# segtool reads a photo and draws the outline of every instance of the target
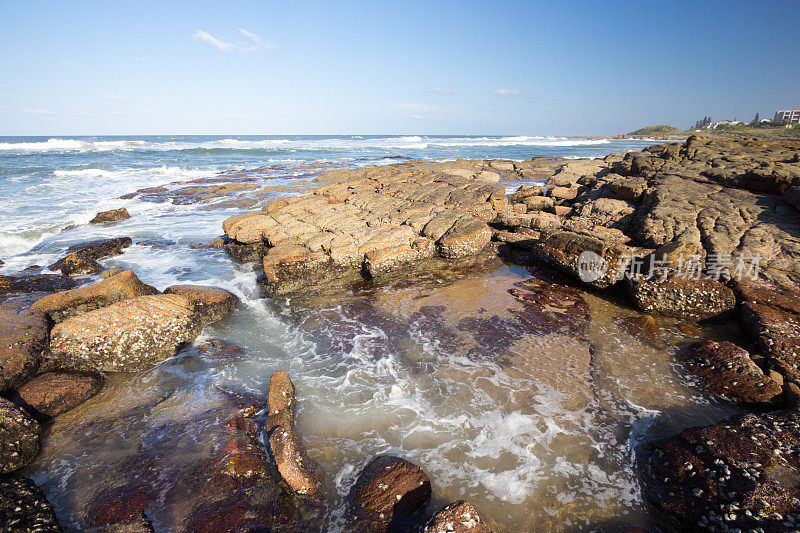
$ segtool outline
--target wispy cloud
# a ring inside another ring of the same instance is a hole
[[[125,100],[128,98],[127,97],[121,94],[108,94],[105,96],[107,99],[118,100]]]
[[[455,95],[459,94],[459,91],[454,89],[446,88],[436,88],[432,89],[429,89],[424,92],[435,94],[451,95]]]
[[[77,63],[72,62],[65,59],[60,59],[59,61],[62,65],[66,66],[71,67],[77,66]]]
[[[511,96],[520,94],[520,90],[515,88],[501,88],[493,91],[493,94],[499,96]]]
[[[419,120],[423,119],[423,116],[418,114],[413,114],[409,115],[409,118],[417,120]]]
[[[237,28],[238,32],[244,37],[244,40],[233,40],[220,36],[216,36],[203,30],[198,30],[192,36],[194,40],[207,44],[223,52],[249,53],[265,49],[270,49],[275,47],[271,41],[264,39],[258,35],[243,28]]]
[[[428,110],[428,111],[437,109],[436,107],[426,103],[408,102],[399,102],[392,104],[396,107],[402,109],[421,111]]]
[[[27,108],[22,108],[21,111],[25,113],[34,114],[47,115],[51,115],[55,112],[47,109]]]
[[[8,87],[7,86],[3,84],[0,84],[0,89],[4,89]]]
[[[95,114],[84,111],[80,111],[75,110],[67,112],[67,115],[72,116],[95,117]]]

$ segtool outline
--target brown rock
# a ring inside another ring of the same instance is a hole
[[[17,393],[27,406],[37,412],[50,417],[54,417],[67,411],[79,405],[93,396],[102,389],[103,379],[98,375],[70,372],[49,372],[36,376],[18,389]]]
[[[537,196],[528,196],[523,199],[523,203],[526,207],[526,212],[545,211],[553,209],[555,205],[553,197]]]
[[[490,529],[483,523],[474,507],[470,503],[460,500],[444,507],[435,513],[421,529],[419,533],[490,533]]]
[[[117,209],[101,212],[96,215],[89,223],[102,223],[119,221],[131,218],[126,208]]]
[[[784,394],[784,400],[786,408],[792,410],[796,410],[800,409],[800,388],[797,384],[790,382],[785,384],[783,388]]]
[[[216,287],[189,285],[177,285],[171,286],[164,290],[164,294],[175,294],[183,296],[187,298],[194,303],[204,322],[208,323],[212,323],[222,319],[230,313],[235,308],[239,301],[238,297],[226,290]]]
[[[41,490],[28,478],[20,475],[0,476],[0,524],[4,531],[15,532],[61,533],[61,529],[52,507]]]
[[[419,467],[401,458],[387,455],[375,458],[363,469],[350,491],[346,502],[349,522],[353,531],[361,531],[380,532],[392,529],[402,529],[416,512],[424,508],[431,495],[431,486],[429,478]]]
[[[741,308],[741,323],[744,330],[751,335],[755,343],[761,352],[771,357],[780,358],[796,367],[800,366],[800,316],[765,305],[746,301]]]
[[[609,181],[608,186],[617,196],[624,200],[635,203],[639,201],[647,188],[647,182],[644,178],[626,177],[628,178],[620,177]],[[613,176],[607,176],[610,178]]]
[[[486,223],[471,217],[462,217],[455,222],[437,241],[437,245],[439,253],[442,257],[450,259],[462,258],[475,255],[481,251],[491,240],[491,230]]]
[[[588,307],[579,289],[533,277],[527,280],[516,283],[514,288],[508,292],[526,304],[526,314],[524,322],[528,329],[540,334],[564,330],[575,332],[583,332],[589,321],[589,312]]]
[[[656,312],[663,315],[692,320],[703,320],[717,316],[729,311],[735,307],[736,300],[732,290],[721,283],[711,279],[696,279],[689,277],[674,276],[664,279],[630,279],[628,285],[629,293],[637,306],[641,309],[648,312]]]
[[[107,306],[116,302],[139,296],[158,294],[157,290],[153,287],[142,283],[133,271],[122,271],[114,275],[110,276],[95,284],[65,291],[43,297],[31,306],[31,310],[46,313],[54,322],[60,322],[70,317]]]
[[[519,187],[519,188],[515,193],[510,196],[510,200],[514,202],[521,202],[526,198],[531,197],[538,196],[542,194],[542,186],[536,185],[528,187],[523,185]]]
[[[55,326],[51,332],[50,355],[55,365],[62,368],[81,370],[131,372],[146,369],[175,354],[181,345],[192,342],[201,331],[201,320],[192,303],[186,297],[175,295],[146,295],[125,300],[65,320]]]
[[[10,300],[0,304],[0,391],[19,386],[32,376],[40,365],[42,352],[46,349],[49,341],[49,324],[45,314],[28,311],[26,302],[22,300]]]
[[[579,192],[579,187],[569,187],[555,186],[548,190],[548,195],[553,198],[560,200],[573,200],[578,196]]]
[[[747,351],[728,341],[718,342],[707,341],[696,343],[679,352],[680,357],[689,371],[700,378],[709,391],[734,401],[746,404],[766,404],[778,402],[781,392],[781,386],[764,374],[751,358]]]
[[[314,499],[319,497],[320,487],[315,465],[307,458],[306,453],[294,429],[294,416],[295,400],[294,387],[286,371],[277,371],[271,376],[267,402],[268,410],[268,416],[264,428],[268,435],[270,447],[280,475],[294,492],[302,496]]]
[[[39,452],[41,428],[38,423],[12,403],[4,398],[0,398],[0,474],[6,474],[23,467],[31,462]]]
[[[754,280],[746,278],[736,280],[732,280],[731,285],[733,289],[740,301],[760,304],[795,314],[800,314],[800,290],[795,290],[786,287],[782,287],[764,280]]]
[[[0,296],[38,292],[45,292],[49,293],[56,292],[74,287],[75,283],[73,280],[58,274],[46,274],[42,275],[18,276],[0,276]]]

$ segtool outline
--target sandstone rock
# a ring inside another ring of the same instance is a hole
[[[307,457],[303,446],[294,429],[294,416],[295,400],[294,387],[286,371],[279,371],[272,374],[270,381],[267,404],[268,408],[268,416],[264,428],[268,435],[270,447],[279,472],[281,476],[293,491],[299,495],[316,499],[320,492],[320,482],[315,470],[315,466]]]
[[[442,508],[433,515],[420,530],[420,533],[490,533],[490,529],[483,523],[474,507],[469,503],[463,500],[459,500]]]
[[[531,249],[535,258],[553,266],[558,269],[587,284],[599,288],[604,288],[614,284],[619,280],[625,271],[633,255],[632,250],[625,245],[607,242],[593,235],[569,231],[556,231],[542,236],[541,240],[533,243]],[[589,260],[598,263],[593,266],[584,264]]]
[[[491,231],[487,224],[481,221],[471,217],[461,217],[436,241],[440,256],[450,259],[462,258],[478,254],[491,240]]]
[[[679,352],[680,357],[689,371],[700,378],[707,389],[713,393],[737,402],[748,404],[767,404],[777,402],[782,391],[780,385],[764,374],[751,358],[747,351],[728,341],[718,342],[706,341],[700,343],[696,343]]]
[[[783,196],[784,200],[788,203],[794,206],[795,208],[800,209],[800,186],[796,185],[788,187],[786,191]]]
[[[800,314],[800,290],[793,289],[776,285],[763,280],[755,280],[744,278],[737,280],[732,280],[731,285],[733,289],[740,301],[760,304],[795,314]]]
[[[94,284],[65,291],[43,297],[31,306],[32,311],[46,313],[54,322],[60,322],[70,317],[107,306],[116,302],[139,296],[159,294],[154,287],[142,283],[133,271],[122,271]]]
[[[689,270],[687,262],[701,260],[704,252],[701,242],[701,236],[699,230],[694,227],[689,227],[671,242],[657,248],[651,255],[644,258],[644,265],[660,265],[673,271],[682,270],[685,272]]]
[[[800,388],[797,384],[790,382],[784,385],[783,389],[784,393],[784,397],[785,407],[790,410],[796,410],[800,409]]]
[[[536,185],[528,187],[523,185],[524,186],[520,186],[518,190],[510,196],[510,200],[514,202],[520,202],[527,198],[532,197],[540,196],[542,193],[542,186]]]
[[[795,367],[800,366],[800,316],[775,308],[765,305],[746,301],[741,307],[741,323],[744,330],[751,335],[756,345],[762,353],[771,357],[781,358]]]
[[[380,532],[400,528],[416,512],[423,508],[431,497],[431,485],[427,475],[418,467],[412,463],[401,458],[387,455],[375,458],[363,469],[347,498],[347,506],[348,520],[353,531],[361,531]]]
[[[750,414],[734,417],[706,427],[687,429],[676,436],[653,443],[647,449],[643,476],[644,494],[657,509],[679,518],[684,528],[726,531],[737,529],[746,532],[760,527],[765,531],[784,531],[788,527],[784,524],[800,511],[800,492],[796,482],[800,459],[794,451],[800,442],[800,414],[796,411],[779,411],[760,415]]]
[[[10,300],[0,304],[0,391],[18,386],[23,383],[34,374],[40,364],[42,352],[46,349],[49,341],[49,324],[45,314],[33,312],[27,309],[28,304],[23,300]]]
[[[101,279],[105,279],[125,271],[125,269],[121,268],[112,268],[104,270],[100,273],[100,275]]]
[[[638,203],[647,188],[647,181],[643,178],[627,177],[629,178],[619,177],[609,181],[608,186],[618,197],[629,202]],[[607,176],[610,178],[613,176]]]
[[[583,333],[589,321],[589,312],[588,307],[579,289],[533,277],[527,280],[516,283],[514,288],[508,290],[511,294],[526,304],[527,318],[525,325],[536,333],[541,334],[564,330],[568,333],[579,332]]]
[[[52,507],[41,490],[28,478],[18,475],[0,476],[0,526],[4,531],[13,532],[62,532]]]
[[[38,423],[8,400],[0,397],[0,475],[14,471],[32,462],[39,451],[41,428]]]
[[[553,209],[555,206],[553,197],[537,196],[529,196],[523,199],[523,203],[526,208],[526,212],[545,211]]]
[[[132,372],[146,369],[175,354],[181,345],[192,342],[201,331],[201,320],[190,300],[179,295],[146,295],[125,300],[65,320],[55,326],[51,332],[50,355],[57,367],[79,370]]]
[[[38,292],[45,292],[50,293],[59,291],[74,287],[75,283],[73,280],[58,274],[46,274],[42,275],[18,276],[0,276],[0,296]]]
[[[514,162],[511,160],[492,160],[490,163],[490,167],[501,171],[512,172],[515,170]]]
[[[103,384],[103,380],[99,375],[71,372],[48,372],[39,375],[18,388],[17,393],[26,406],[45,416],[54,417],[67,411],[79,405],[99,392]]]
[[[691,277],[673,276],[665,279],[661,278],[649,279],[630,279],[628,283],[629,293],[637,307],[648,312],[656,312],[663,315],[692,320],[703,320],[718,316],[733,309],[737,303],[732,290],[721,283],[710,279],[695,279]]]
[[[578,196],[579,192],[579,188],[575,187],[569,187],[555,186],[548,190],[548,195],[553,198],[560,200],[573,200]]]
[[[234,310],[239,301],[238,297],[226,290],[217,287],[213,287],[189,285],[177,285],[171,286],[164,290],[164,294],[175,294],[183,296],[187,298],[194,303],[204,322],[208,323],[212,323],[222,319]]]
[[[119,221],[131,218],[126,208],[117,209],[101,212],[96,215],[89,223],[102,223]]]

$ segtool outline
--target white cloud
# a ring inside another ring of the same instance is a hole
[[[67,114],[70,116],[77,116],[92,117],[96,116],[92,113],[91,113],[84,111],[69,111]]]
[[[237,28],[239,32],[246,40],[240,41],[236,41],[219,36],[213,35],[203,30],[199,30],[193,34],[193,40],[205,43],[223,52],[249,53],[264,49],[270,49],[276,47],[268,40],[264,39],[258,35],[242,28]]]
[[[125,100],[127,97],[123,95],[119,94],[108,94],[105,96],[107,99],[118,100]]]
[[[64,59],[60,59],[59,61],[62,65],[70,67],[78,66],[76,65],[78,64]]]
[[[499,96],[509,96],[516,95],[520,94],[520,93],[519,89],[513,88],[510,89],[506,88],[501,88],[493,91],[493,94]]]
[[[113,111],[115,112],[111,112],[110,115],[115,116],[133,116],[133,114],[129,112],[119,111]]]
[[[409,118],[417,120],[419,120],[423,119],[423,116],[418,114],[413,114],[409,115]]]
[[[430,93],[448,95],[454,95],[459,94],[459,91],[454,89],[446,88],[433,88],[435,89],[426,90],[426,92]]]
[[[3,84],[0,84],[0,89],[4,89],[8,87],[7,86]]]
[[[49,115],[54,114],[54,112],[50,110],[46,109],[28,108],[22,108],[21,111],[25,113],[34,114]]]

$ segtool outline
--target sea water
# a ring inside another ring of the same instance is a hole
[[[145,282],[161,289],[176,283],[217,285],[235,293],[243,302],[229,318],[205,329],[195,345],[216,337],[240,346],[246,355],[228,360],[209,357],[191,347],[149,372],[110,376],[100,395],[57,419],[48,430],[41,455],[26,471],[44,490],[68,530],[80,527],[88,500],[109,483],[109,472],[128,457],[165,446],[164,422],[190,420],[179,440],[182,452],[162,454],[163,496],[148,502],[147,513],[159,529],[178,528],[190,505],[171,496],[169,473],[210,452],[201,436],[215,428],[200,415],[218,400],[213,391],[220,386],[265,395],[271,373],[282,368],[290,373],[298,393],[298,428],[311,457],[322,467],[327,502],[323,523],[326,530],[342,529],[343,499],[362,466],[379,453],[394,453],[419,464],[432,480],[436,505],[467,498],[496,531],[613,529],[625,523],[655,526],[663,521],[644,503],[635,460],[643,442],[694,425],[718,420],[735,409],[706,397],[672,360],[676,347],[697,338],[729,335],[724,326],[689,335],[672,320],[660,320],[661,340],[655,346],[620,325],[638,313],[600,294],[584,293],[592,318],[583,339],[556,332],[530,332],[518,318],[521,305],[507,291],[530,274],[524,267],[501,263],[382,285],[339,289],[294,298],[262,299],[251,266],[234,264],[221,249],[197,247],[221,234],[221,222],[242,208],[215,208],[216,198],[194,203],[118,198],[139,188],[165,185],[169,190],[233,169],[262,169],[251,175],[259,185],[273,186],[274,194],[296,194],[326,168],[390,163],[403,158],[452,159],[523,159],[537,156],[590,157],[641,149],[653,141],[485,136],[149,136],[141,137],[0,138],[0,273],[42,272],[71,245],[93,239],[130,236],[135,242],[123,255],[103,260],[103,266],[132,269]],[[87,224],[97,212],[125,206],[132,218],[110,225]],[[88,421],[103,420],[101,434]]]

